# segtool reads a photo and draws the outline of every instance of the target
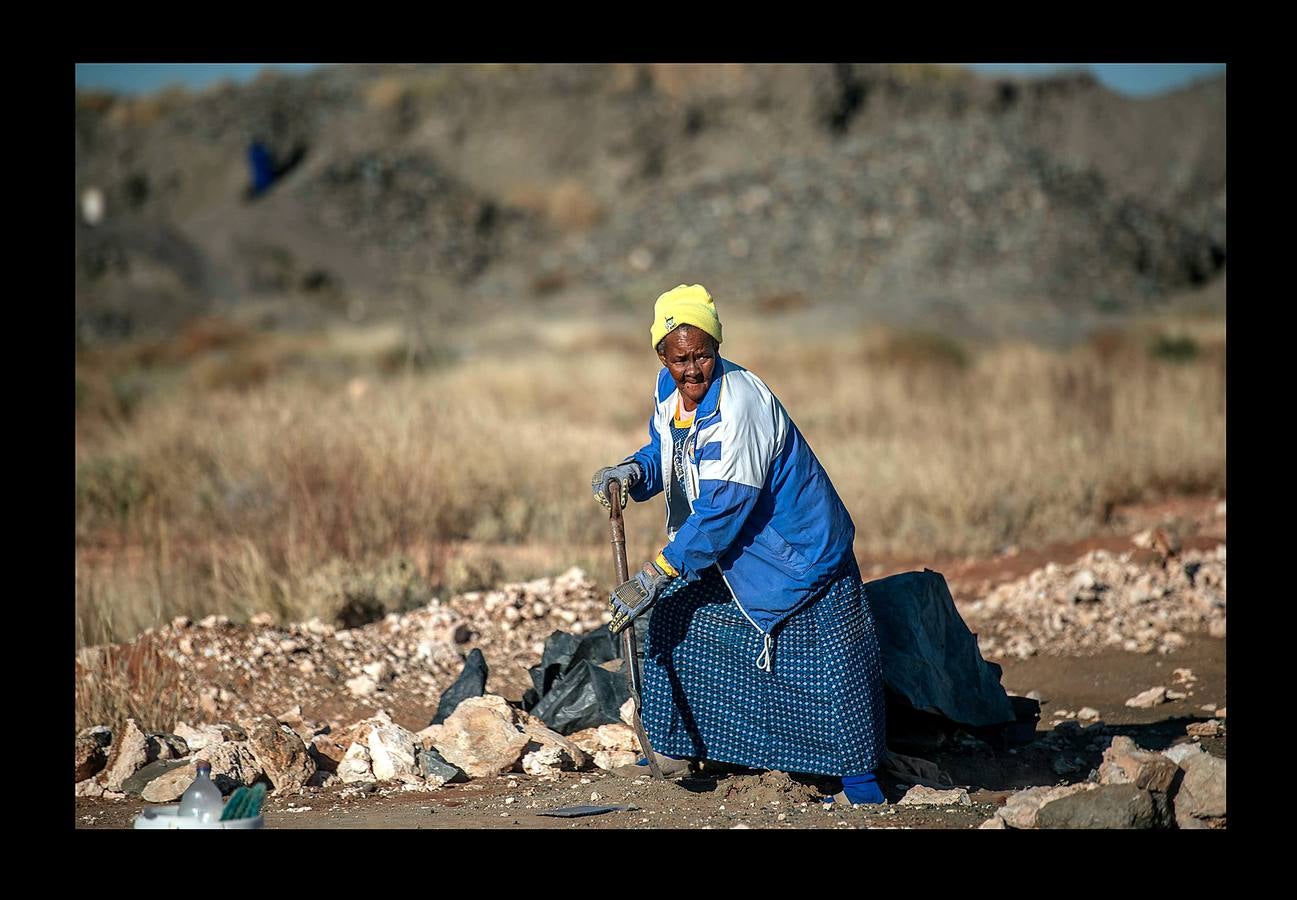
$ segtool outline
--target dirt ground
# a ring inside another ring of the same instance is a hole
[[[898,804],[909,785],[881,778],[888,804],[876,807],[825,806],[819,799],[840,789],[835,781],[775,772],[706,771],[675,783],[625,779],[602,771],[563,774],[555,781],[517,774],[448,785],[437,791],[403,791],[396,787],[344,785],[303,789],[299,794],[268,797],[264,809],[267,828],[633,829],[718,828],[977,828],[1014,792],[1026,787],[1081,782],[1099,765],[1103,748],[1113,735],[1124,735],[1153,751],[1194,739],[1215,756],[1226,757],[1226,736],[1189,738],[1186,726],[1213,718],[1215,708],[1226,707],[1226,641],[1198,633],[1173,654],[1135,653],[1115,649],[1084,657],[1038,656],[997,660],[1003,668],[1002,683],[1011,695],[1040,697],[1041,716],[1033,742],[1014,749],[998,749],[963,732],[933,735],[905,746],[889,740],[892,750],[935,762],[955,784],[968,788],[970,806],[924,807]],[[999,583],[1017,578],[1051,561],[1070,562],[1092,549],[1129,550],[1132,533],[1156,525],[1173,525],[1186,548],[1210,548],[1226,540],[1223,520],[1212,514],[1220,500],[1203,496],[1116,509],[1110,533],[1071,543],[1008,552],[991,559],[940,560],[926,564],[944,574],[955,597],[980,596]],[[146,801],[75,798],[75,827],[91,829],[129,829]],[[436,698],[411,696],[389,705],[395,720],[416,729],[425,725]],[[1186,692],[1186,696],[1146,710],[1126,707],[1125,700],[1157,684]],[[861,561],[867,579],[921,567],[909,560]],[[574,819],[541,815],[543,811],[584,805],[633,807]],[[1077,722],[1076,712],[1088,705],[1100,713],[1097,722]],[[1195,680],[1186,685],[1173,676],[1177,668],[1191,669]]]
[[[431,792],[376,791],[359,794],[352,785],[307,790],[301,795],[268,798],[265,808],[266,828],[491,828],[495,829],[812,828],[976,828],[1014,791],[1027,786],[1081,781],[1099,764],[1103,737],[1124,733],[1141,746],[1157,750],[1186,740],[1186,725],[1213,717],[1202,705],[1226,705],[1226,641],[1202,636],[1169,656],[1114,651],[1086,658],[1036,658],[1004,661],[1004,684],[1011,694],[1023,695],[1034,690],[1042,696],[1042,714],[1035,742],[1019,749],[999,751],[967,735],[954,735],[935,748],[913,748],[969,788],[971,806],[917,807],[896,805],[905,788],[884,781],[889,803],[884,807],[826,808],[815,798],[837,786],[775,773],[721,773],[685,779],[676,784],[624,779],[605,772],[567,773],[554,782],[518,775],[481,779]],[[146,802],[77,798],[75,814],[78,828],[129,828]],[[1150,709],[1127,708],[1123,701],[1152,686],[1173,684],[1172,671],[1189,667],[1196,678],[1185,698]],[[541,816],[543,810],[580,805],[632,806],[636,809],[570,819]],[[1053,725],[1052,710],[1077,710],[1086,705],[1099,710],[1101,722]],[[1200,740],[1209,753],[1225,757],[1225,735]]]

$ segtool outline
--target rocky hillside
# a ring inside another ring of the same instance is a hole
[[[975,333],[1053,335],[1156,305],[1222,277],[1225,265],[1225,86],[1223,77],[1154,99],[1123,99],[1084,76],[1035,81],[983,78],[953,67],[858,65],[561,65],[455,66],[330,66],[304,76],[268,75],[251,84],[133,99],[79,93],[76,100],[77,318],[84,340],[170,329],[197,312],[255,311],[264,325],[417,313],[444,325],[524,304],[554,314],[638,308],[673,283],[701,280],[729,307],[769,311],[810,305],[882,320]],[[249,145],[255,139],[268,148],[281,175],[268,191],[250,198]],[[103,216],[85,215],[87,191],[102,196]]]

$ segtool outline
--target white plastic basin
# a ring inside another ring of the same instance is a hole
[[[264,829],[264,816],[207,823],[203,823],[191,817],[182,817],[178,816],[179,804],[146,807],[134,820],[134,829]]]

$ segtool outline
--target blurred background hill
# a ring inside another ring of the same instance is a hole
[[[260,327],[314,326],[331,319],[366,323],[414,313],[437,328],[525,308],[548,316],[638,310],[671,283],[702,281],[735,313],[815,308],[834,319],[932,327],[957,335],[1073,341],[1106,322],[1180,304],[1221,305],[1226,260],[1225,77],[1147,99],[1118,96],[1084,73],[1037,79],[981,76],[957,67],[926,65],[633,65],[330,65],[300,76],[269,72],[251,83],[133,97],[78,91],[76,105],[77,193],[99,192],[101,217],[91,226],[82,203],[76,226],[78,335],[85,341],[173,332],[197,314],[242,315]],[[249,200],[248,147],[257,139],[286,170],[264,195]]]

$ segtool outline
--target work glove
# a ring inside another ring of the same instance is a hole
[[[621,505],[624,510],[627,503],[630,488],[642,480],[642,476],[639,464],[633,461],[627,461],[614,466],[602,468],[596,472],[591,481],[592,490],[596,499],[606,508],[612,510],[608,498],[608,482],[614,478],[621,483]]]
[[[675,576],[667,573],[655,562],[649,562],[628,581],[618,586],[610,595],[610,603],[613,614],[609,627],[610,633],[617,634],[623,630],[652,605]]]

